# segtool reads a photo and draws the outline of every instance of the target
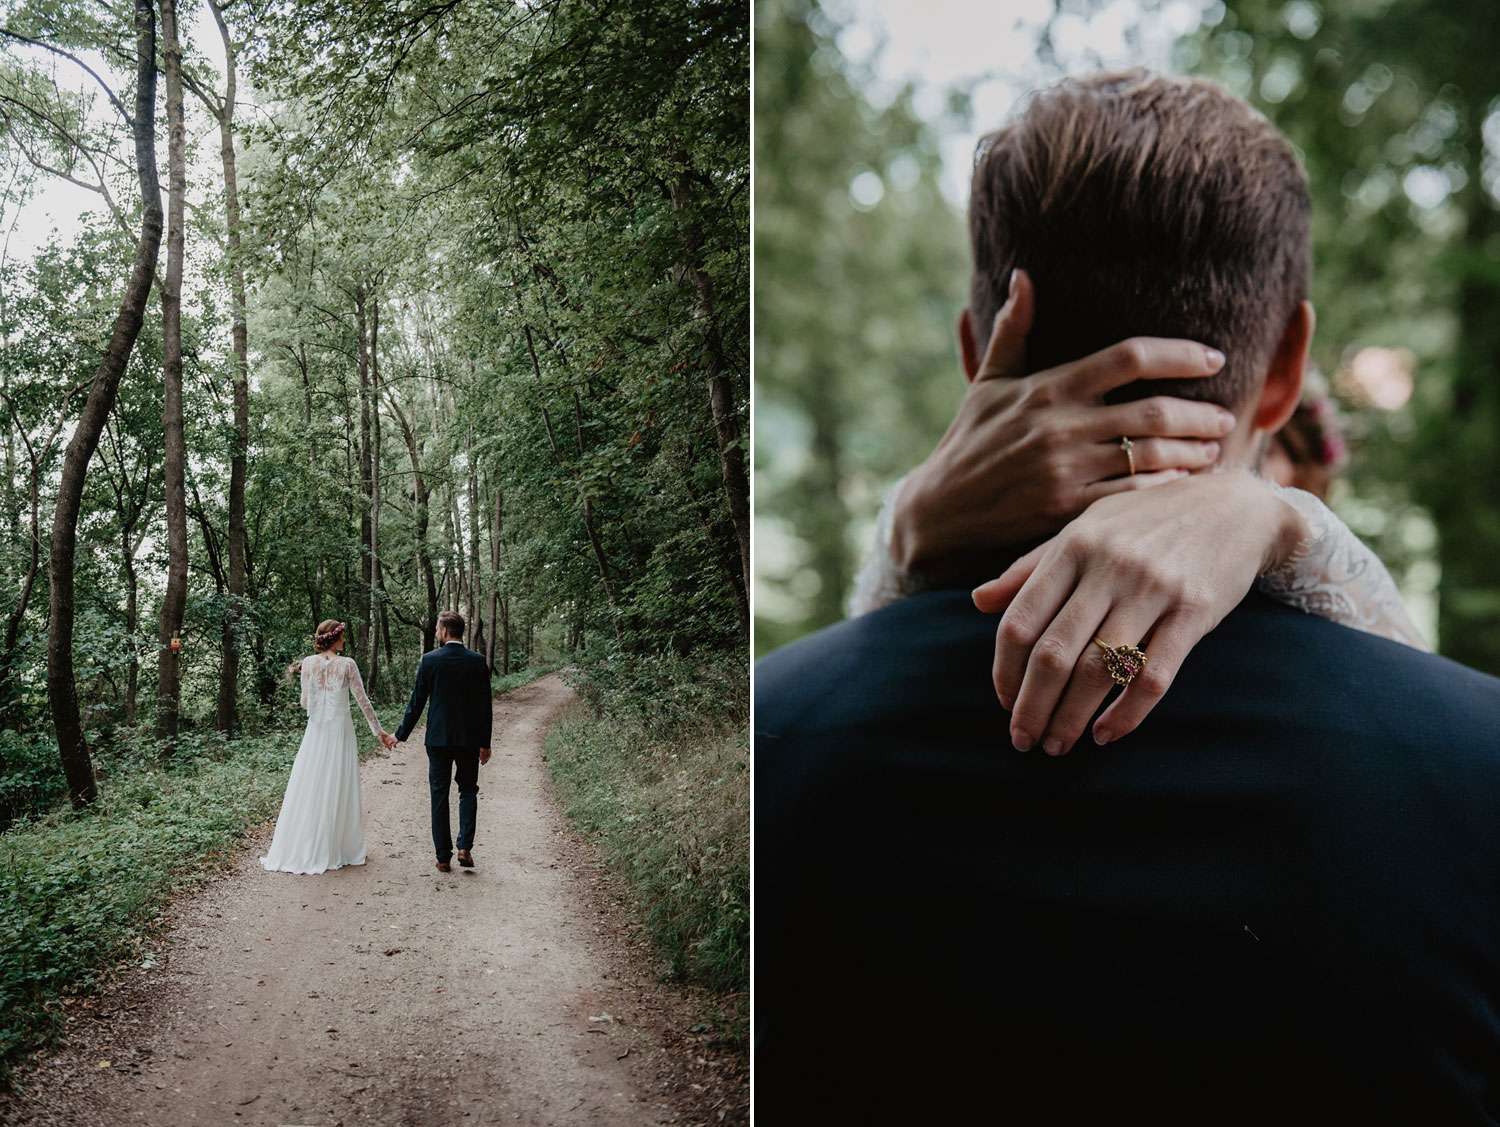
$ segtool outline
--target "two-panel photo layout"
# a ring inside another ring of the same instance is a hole
[[[1500,1124],[1500,69],[1500,25],[1470,0],[302,0],[4,0],[0,30],[0,1124],[33,1127],[395,1127],[739,1125]]]

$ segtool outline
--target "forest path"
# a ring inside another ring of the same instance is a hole
[[[368,863],[315,876],[264,872],[256,859],[270,843],[267,827],[237,861],[233,874],[177,902],[158,968],[132,971],[114,992],[120,1004],[109,1020],[37,1067],[12,1111],[28,1124],[122,1125],[126,1124],[383,1125],[604,1124],[627,1126],[686,1121],[665,1102],[662,1039],[641,1011],[643,990],[606,933],[618,930],[553,801],[540,746],[571,690],[556,673],[495,699],[493,758],[481,769],[474,870],[435,870],[421,729],[391,753],[361,764]]]

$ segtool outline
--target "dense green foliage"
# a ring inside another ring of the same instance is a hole
[[[545,754],[560,800],[576,826],[599,846],[620,883],[621,894],[674,978],[713,991],[725,1008],[719,1009],[720,1035],[742,1051],[747,1045],[749,976],[749,748],[741,701],[714,691],[709,686],[733,686],[741,676],[737,664],[697,670],[703,696],[678,701],[649,686],[667,681],[679,686],[691,679],[684,672],[661,668],[608,668],[605,662],[573,677],[582,698],[567,708],[545,742]],[[681,715],[682,723],[663,722],[662,713]],[[655,701],[654,710],[639,709],[641,700]]]
[[[188,135],[215,139],[191,153],[183,338],[190,583],[182,636],[182,730],[228,727],[219,674],[234,647],[233,727],[253,732],[274,714],[278,679],[324,617],[350,623],[349,646],[376,701],[400,699],[441,608],[460,610],[497,676],[545,657],[728,655],[747,646],[749,257],[748,10],[726,0],[466,2],[440,5],[228,4],[222,10],[240,84],[229,134],[237,165],[237,227],[217,164],[224,80],[205,42],[184,42]],[[41,768],[50,722],[39,666],[47,628],[47,533],[61,452],[119,302],[136,231],[124,124],[99,86],[19,36],[71,51],[101,50],[121,101],[133,66],[126,12],[41,0],[8,6],[1,41],[0,216],[6,223],[60,174],[94,187],[111,208],[33,258],[0,256],[0,607],[14,622],[0,646],[0,730],[0,798],[26,792],[0,819],[56,794]],[[80,521],[74,659],[93,754],[107,757],[155,709],[156,621],[165,570],[161,309],[156,293],[89,473]],[[242,614],[237,619],[232,555],[236,278],[244,274],[248,375]],[[183,32],[216,35],[208,19]]]
[[[1176,45],[1174,66],[1223,80],[1270,116],[1300,149],[1314,196],[1314,360],[1331,381],[1350,428],[1354,457],[1333,505],[1381,554],[1414,604],[1435,601],[1439,649],[1477,668],[1500,674],[1500,319],[1500,238],[1493,142],[1500,85],[1490,9],[1467,0],[1230,0],[1204,6],[1208,23]],[[756,644],[760,652],[838,618],[856,560],[869,548],[869,517],[881,490],[932,449],[957,402],[949,341],[968,275],[963,253],[934,254],[934,244],[962,247],[962,217],[909,169],[900,154],[933,152],[940,124],[911,122],[904,98],[881,110],[864,94],[865,80],[839,52],[834,22],[813,0],[779,0],[757,6],[757,529],[761,529]],[[1383,348],[1397,375],[1383,388],[1356,372],[1355,358]],[[866,212],[856,206],[855,178],[868,171],[880,175],[885,194]],[[1101,4],[1056,5],[1054,19],[1092,15]],[[1146,2],[1137,18],[1156,20],[1160,5]],[[1409,374],[1413,393],[1401,402],[1400,384]]]

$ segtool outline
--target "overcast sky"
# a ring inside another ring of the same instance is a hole
[[[54,241],[68,242],[78,233],[85,212],[107,210],[97,194],[45,175],[37,182],[35,196],[22,208],[5,207],[0,218],[7,259],[14,261],[32,258],[37,249]],[[221,174],[217,128],[205,116],[193,95],[185,91],[190,145],[210,137],[210,145],[199,144],[199,163],[207,172],[207,180],[196,168],[189,174],[190,195],[198,184],[217,185]],[[217,87],[223,91],[224,56],[219,34],[205,5],[193,5],[185,26],[196,57],[209,59],[219,76]],[[66,89],[81,90],[98,96],[96,113],[112,113],[97,84],[73,64],[35,48],[13,48],[18,56],[54,69],[60,84]],[[132,100],[133,76],[110,70],[96,52],[79,53],[128,106]],[[166,153],[164,143],[157,147],[163,198],[166,190]],[[164,119],[164,87],[158,83],[158,120]],[[120,156],[128,159],[131,154],[127,148]],[[124,208],[134,200],[120,200]],[[91,175],[86,168],[79,179]]]

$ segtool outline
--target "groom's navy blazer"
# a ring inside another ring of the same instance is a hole
[[[755,963],[753,1059],[757,1106],[767,1123],[1500,1123],[1500,680],[1253,596],[1198,645],[1160,705],[1135,733],[1101,749],[1086,737],[1066,758],[1015,752],[990,680],[996,619],[975,612],[966,591],[923,594],[816,634],[757,663],[755,693]]]
[[[484,656],[463,646],[460,642],[451,641],[425,654],[420,663],[413,692],[403,720],[395,735],[398,740],[405,740],[419,720],[424,704],[430,700],[424,743],[427,747],[482,748],[491,746],[492,706],[488,664]]]

